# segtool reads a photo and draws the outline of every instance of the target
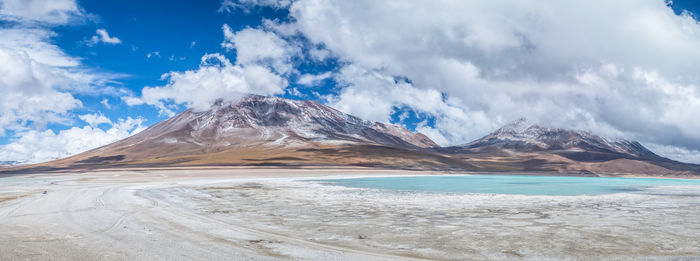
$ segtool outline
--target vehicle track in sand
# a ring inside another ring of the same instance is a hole
[[[136,195],[146,199],[152,200],[158,204],[166,206],[169,209],[178,209],[172,214],[191,220],[197,219],[210,224],[216,224],[220,227],[236,231],[243,234],[252,235],[260,239],[247,240],[250,242],[255,241],[280,242],[290,243],[301,246],[323,251],[330,251],[345,255],[355,255],[363,260],[393,260],[397,259],[404,260],[428,260],[419,258],[400,256],[389,255],[341,247],[313,242],[277,233],[250,228],[237,225],[199,214],[183,208],[178,207],[166,202],[157,203],[157,200],[144,195],[141,193],[136,193]]]
[[[413,258],[364,251],[322,244],[286,235],[239,226],[199,214],[154,197],[148,193],[148,189],[166,188],[175,184],[171,182],[118,182],[110,183],[97,179],[78,178],[67,184],[52,185],[50,193],[42,194],[34,188],[24,192],[30,195],[0,203],[0,241],[0,260],[12,260],[28,258],[59,260],[115,260],[138,259],[161,260],[186,259],[211,260],[409,260]],[[221,181],[213,179],[207,182],[217,183]]]

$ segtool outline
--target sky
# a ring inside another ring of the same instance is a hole
[[[540,1],[415,0],[411,1],[253,0],[194,1],[0,0],[0,163],[35,163],[68,156],[125,138],[186,109],[207,110],[216,99],[233,101],[249,93],[314,100],[368,120],[394,123],[425,134],[441,145],[463,144],[480,137],[512,121],[524,117],[539,125],[581,129],[608,137],[637,140],[659,154],[681,161],[700,163],[700,69],[700,3],[692,0]]]

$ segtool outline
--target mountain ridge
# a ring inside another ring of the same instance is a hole
[[[635,141],[603,138],[586,131],[544,127],[521,120],[508,124],[485,136],[469,143],[450,147],[440,147],[423,134],[410,131],[400,126],[363,120],[314,101],[305,101],[263,96],[251,95],[232,102],[217,101],[208,111],[188,110],[156,124],[137,134],[114,143],[63,159],[23,167],[11,168],[8,172],[49,171],[68,171],[113,168],[131,168],[202,166],[239,166],[312,167],[343,166],[464,172],[529,173],[553,173],[559,175],[621,175],[694,176],[700,173],[700,165],[680,163],[657,155]]]
[[[603,154],[608,154],[608,159],[621,158],[640,159],[669,160],[658,155],[648,149],[638,142],[622,139],[613,139],[605,138],[584,130],[544,127],[528,121],[524,118],[520,118],[479,139],[466,144],[454,146],[468,150],[476,151],[492,149],[511,149],[530,152],[539,151],[557,151],[569,155],[583,155],[576,152],[585,152]]]

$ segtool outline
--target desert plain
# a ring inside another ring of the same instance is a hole
[[[0,177],[0,260],[563,260],[635,259],[654,260],[695,260],[700,258],[700,190],[682,187],[646,193],[621,193],[593,196],[544,196],[401,192],[343,187],[324,184],[318,179],[402,175],[446,175],[438,172],[370,169],[362,168],[296,168],[228,168],[120,169],[66,173],[4,175]]]

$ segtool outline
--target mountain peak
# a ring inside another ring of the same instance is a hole
[[[150,154],[187,154],[179,151],[199,151],[207,153],[233,149],[260,149],[317,147],[327,145],[356,144],[377,145],[408,149],[428,148],[438,146],[423,134],[415,133],[396,125],[372,122],[347,114],[317,102],[308,100],[297,100],[268,96],[250,95],[230,102],[218,101],[207,111],[188,110],[155,125],[129,138],[107,146],[100,149],[117,149],[146,151]],[[169,152],[155,152],[153,148],[171,147]]]
[[[531,122],[527,119],[523,117],[516,120],[505,125],[499,129],[503,132],[519,133],[523,132],[528,128],[534,125],[535,124]]]
[[[589,131],[547,127],[534,124],[523,117],[506,125],[494,132],[467,144],[460,146],[465,149],[473,151],[494,151],[505,150],[527,152],[550,151],[568,155],[579,155],[583,153],[605,154],[607,158],[641,158],[658,160],[662,158],[647,149],[638,142],[619,139],[609,139],[593,134]]]

